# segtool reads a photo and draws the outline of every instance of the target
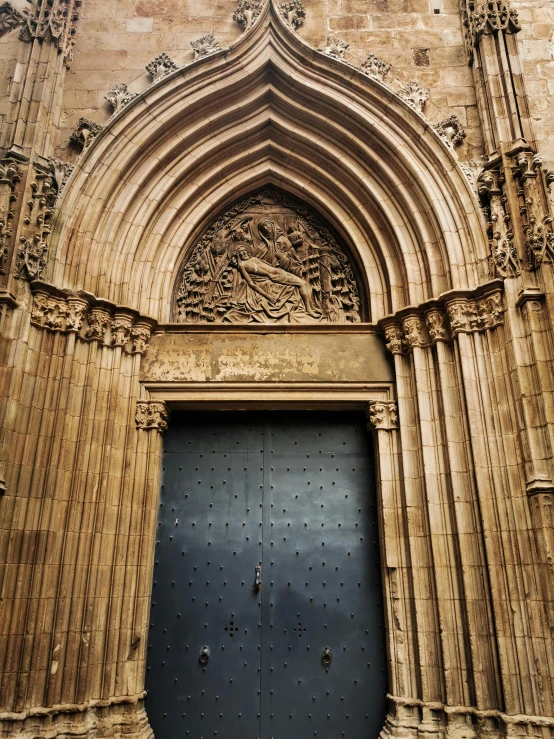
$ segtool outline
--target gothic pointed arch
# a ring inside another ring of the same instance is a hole
[[[152,85],[117,114],[86,149],[63,195],[52,244],[55,259],[49,268],[54,281],[70,289],[87,291],[119,304],[123,303],[164,322],[171,318],[174,277],[200,227],[225,205],[268,185],[301,199],[322,215],[345,243],[351,244],[368,298],[367,314],[374,321],[407,305],[419,304],[450,289],[471,289],[487,278],[487,244],[485,231],[471,187],[450,149],[415,110],[379,81],[326,54],[309,48],[282,19],[277,6],[269,2],[255,23],[229,47],[204,56]]]

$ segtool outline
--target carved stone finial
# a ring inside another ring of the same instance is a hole
[[[242,26],[244,30],[250,27],[260,15],[262,8],[262,3],[251,0],[240,0],[240,1],[234,11],[232,17],[235,22]]]
[[[402,354],[405,346],[404,339],[404,334],[402,330],[399,326],[388,326],[385,328],[386,348],[393,354]]]
[[[135,419],[137,429],[150,430],[155,430],[164,435],[168,429],[169,415],[169,411],[165,403],[161,401],[153,401],[137,400]]]
[[[113,115],[115,115],[123,108],[135,98],[139,95],[137,93],[129,91],[127,85],[124,83],[120,83],[112,88],[105,97],[105,99],[113,108]]]
[[[396,402],[392,401],[370,401],[366,410],[366,417],[368,421],[368,430],[383,430],[390,431],[398,428],[398,411]]]
[[[200,58],[214,53],[220,50],[221,48],[215,37],[211,32],[194,41],[190,42],[194,52],[194,59]]]
[[[338,38],[333,36],[327,37],[325,46],[320,50],[325,54],[332,57],[343,60],[345,52],[349,47],[348,43]]]
[[[465,7],[462,12],[462,20],[465,31],[464,35],[467,52],[471,63],[473,59],[473,50],[479,43],[482,36],[505,31],[516,33],[521,29],[517,11],[511,7],[509,2],[502,0],[487,0],[483,2],[476,2],[472,0],[464,0]]]
[[[462,125],[456,115],[452,114],[433,126],[435,130],[448,145],[455,146],[461,144],[466,137],[466,133]]]
[[[426,88],[422,87],[418,81],[412,80],[399,90],[399,95],[413,108],[419,112],[423,112],[426,103],[430,96],[430,91]]]
[[[99,124],[89,119],[83,117],[79,119],[77,129],[70,135],[70,141],[85,149],[89,146],[97,135],[102,131],[103,127]]]
[[[306,15],[306,11],[302,0],[290,0],[287,2],[282,3],[279,7],[282,15],[290,26],[295,29],[297,29],[303,25]]]
[[[147,73],[151,76],[154,82],[155,82],[174,71],[178,69],[177,65],[173,62],[169,56],[164,52],[159,55],[147,64],[145,68]]]
[[[360,68],[363,72],[369,76],[382,82],[384,82],[390,71],[392,66],[380,58],[373,54],[370,54]]]

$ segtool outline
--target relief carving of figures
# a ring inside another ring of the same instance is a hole
[[[16,278],[24,277],[30,280],[41,278],[47,263],[48,251],[48,246],[41,238],[38,233],[30,240],[21,236],[22,245],[18,251],[16,263]]]
[[[360,298],[352,268],[334,236],[308,209],[291,198],[275,190],[267,190],[240,202],[217,220],[196,245],[182,269],[176,297],[176,319],[181,322],[254,323],[340,323],[360,321]]]

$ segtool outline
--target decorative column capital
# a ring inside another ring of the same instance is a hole
[[[435,343],[439,341],[444,341],[448,340],[448,333],[446,325],[446,317],[443,311],[437,308],[436,308],[426,312],[426,326],[432,342]]]
[[[427,345],[427,342],[424,333],[424,324],[418,315],[411,315],[403,318],[404,340],[405,344],[409,349],[413,349],[415,347],[423,347]]]
[[[116,346],[123,347],[127,345],[131,338],[132,324],[132,319],[127,316],[116,316],[111,323],[111,345]]]
[[[151,335],[152,330],[150,325],[138,323],[134,326],[131,332],[132,349],[132,353],[142,354],[146,350],[148,341]]]
[[[88,324],[85,330],[85,338],[103,343],[105,342],[107,332],[111,322],[111,317],[109,311],[106,309],[98,307],[92,307],[88,316]]]
[[[447,309],[451,331],[453,335],[491,329],[503,324],[503,316],[504,310],[501,291],[495,291],[486,296],[474,300],[461,298],[447,303]]]
[[[401,327],[398,325],[390,325],[385,326],[385,332],[386,348],[394,355],[399,355],[403,353],[405,344],[404,343],[404,334]]]
[[[391,431],[398,428],[398,410],[396,401],[369,401],[366,411],[366,415],[369,430],[380,430]]]
[[[148,430],[155,430],[163,435],[167,432],[170,413],[165,402],[161,401],[143,400],[137,400],[136,407],[135,420],[137,429]]]

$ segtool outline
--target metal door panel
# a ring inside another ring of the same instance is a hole
[[[351,414],[299,415],[291,425],[272,423],[271,487],[272,533],[273,546],[269,605],[274,624],[270,652],[272,669],[269,674],[271,733],[273,739],[289,737],[377,737],[384,723],[386,686],[382,600],[370,442],[362,420]],[[323,665],[322,651],[326,646],[333,652],[330,666]]]
[[[230,416],[185,417],[183,425],[173,423],[165,447],[156,550],[146,686],[148,691],[147,711],[155,735],[160,738],[177,736],[206,737],[259,736],[261,598],[253,590],[256,563],[261,559],[261,511],[263,476],[263,437],[260,429],[238,428]],[[211,651],[206,666],[199,663],[200,652],[205,645]]]
[[[360,414],[276,413],[178,414],[166,439],[147,673],[147,712],[158,739],[177,733],[195,738],[213,736],[272,739],[320,737],[377,737],[384,723],[386,691],[383,615],[370,441]],[[263,591],[253,591],[256,563],[262,562]],[[197,658],[203,645],[211,647],[209,663],[202,667]],[[332,650],[332,664],[324,666],[321,651],[326,646]]]

